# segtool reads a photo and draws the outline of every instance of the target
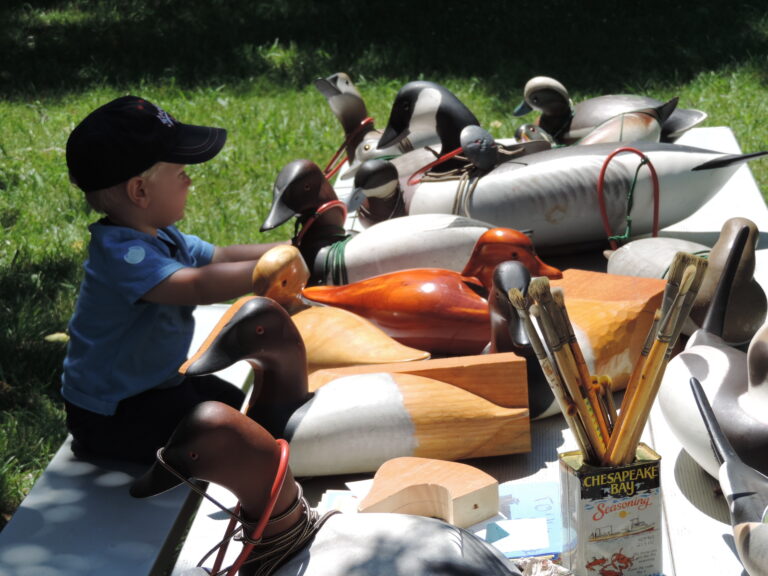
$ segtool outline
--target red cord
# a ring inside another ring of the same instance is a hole
[[[610,162],[614,157],[623,152],[631,152],[636,154],[644,160],[650,170],[653,186],[653,198],[654,204],[653,213],[652,236],[658,236],[659,230],[659,202],[660,204],[659,182],[657,174],[649,158],[638,149],[630,147],[620,147],[607,156],[601,168],[597,186],[597,192],[603,226],[608,237],[610,246],[613,250],[617,249],[618,245],[615,240],[610,239],[613,235],[608,218],[604,195],[604,180],[607,169]]]
[[[374,119],[371,117],[365,117],[360,123],[345,139],[324,169],[324,174],[329,181],[335,175],[343,164],[344,162],[348,160],[348,156],[346,156],[340,161],[338,161],[342,151],[343,151],[351,140],[356,137],[363,128],[374,123]]]
[[[447,153],[428,164],[420,168],[411,175],[408,180],[409,185],[419,184],[421,175],[422,175],[432,168],[450,159],[459,154],[464,150],[460,147]]]
[[[347,214],[347,207],[345,203],[340,200],[331,200],[318,207],[314,214],[307,219],[307,221],[302,224],[301,229],[295,237],[295,241],[296,245],[299,245],[306,231],[317,219],[327,211],[331,209],[338,208],[342,210],[342,220],[346,220]]]
[[[278,467],[271,491],[269,499],[256,526],[249,537],[253,541],[258,541],[261,537],[274,508],[283,485],[288,470],[289,450],[289,445],[287,441],[283,439],[277,439],[276,442],[281,451]],[[252,550],[255,544],[249,543],[243,547],[243,549],[234,563],[227,572],[228,576],[232,576],[236,575],[238,571]],[[218,571],[219,565],[215,565],[212,572],[215,575]],[[220,551],[220,556],[223,555]]]

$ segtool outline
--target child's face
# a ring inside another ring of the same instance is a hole
[[[173,224],[183,218],[191,180],[185,171],[185,165],[161,162],[155,167],[150,177],[144,182],[151,201],[150,206],[155,227],[160,228]]]

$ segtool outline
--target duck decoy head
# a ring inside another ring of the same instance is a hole
[[[483,233],[476,242],[471,255],[462,273],[463,276],[476,277],[488,289],[492,284],[492,275],[494,270],[499,263],[509,260],[519,261],[535,276],[545,276],[552,279],[557,279],[563,276],[561,271],[545,263],[536,255],[533,244],[529,236],[522,232],[508,228],[492,228]]]
[[[525,296],[531,278],[531,274],[523,263],[516,261],[504,261],[497,265],[493,273],[492,287],[488,298],[492,337],[491,342],[491,352],[515,352],[519,355],[530,355],[530,342],[526,330],[510,300],[509,291],[516,288]]]
[[[362,163],[356,173],[354,179],[353,190],[347,204],[350,211],[356,210],[365,202],[366,198],[387,198],[397,193],[399,188],[398,173],[397,168],[390,161],[381,159],[371,159]]]
[[[497,163],[497,159],[498,147],[493,137],[489,132],[477,125],[470,125],[463,128],[460,134],[460,143],[464,154],[472,163],[476,168],[484,172],[493,169]]]
[[[527,123],[520,126],[515,130],[514,137],[517,142],[535,142],[542,141],[554,146],[555,142],[553,137],[538,125]]]
[[[283,244],[274,247],[265,253],[259,260],[254,268],[252,276],[253,291],[255,295],[271,298],[280,304],[291,314],[306,308],[307,304],[301,299],[301,292],[310,280],[310,272],[298,248],[287,244]]]
[[[324,78],[315,79],[314,85],[326,99],[332,111],[343,127],[345,134],[349,135],[357,130],[361,124],[368,116],[367,108],[361,95],[349,76],[345,73],[340,72]]]
[[[314,162],[304,159],[299,159],[289,163],[282,169],[278,175],[273,188],[273,199],[270,211],[261,228],[262,232],[276,228],[295,216],[309,216],[325,203],[338,199],[334,190],[319,167]]]
[[[567,117],[572,113],[573,103],[564,85],[553,78],[545,76],[537,76],[529,80],[524,87],[523,101],[516,107],[513,113],[516,116],[523,116],[535,110],[548,115],[559,117]]]
[[[756,259],[755,254],[759,233],[755,223],[745,218],[730,218],[723,226],[718,240],[713,247],[708,258],[709,263],[708,270],[693,305],[690,316],[693,321],[707,330],[720,336],[727,342],[737,345],[743,345],[749,342],[765,320],[768,307],[768,300],[764,291],[754,277]]]
[[[246,360],[265,369],[286,362],[297,363],[296,356],[303,355],[304,359],[302,365],[306,374],[306,352],[301,336],[286,310],[272,299],[258,296],[247,296],[236,301],[221,318],[201,347],[180,367],[179,372],[189,376],[204,375],[219,371],[241,360]]]
[[[145,474],[135,480],[130,489],[131,496],[142,498],[155,495],[177,486],[185,480],[196,479],[215,482],[226,487],[241,484],[233,477],[241,474],[238,469],[243,458],[258,458],[268,476],[274,477],[280,457],[280,451],[273,437],[258,424],[228,405],[213,400],[197,405],[179,424],[164,447],[158,452],[158,459]]]
[[[382,149],[397,143],[410,134],[428,132],[437,133],[442,144],[441,154],[451,151],[459,146],[459,135],[462,128],[471,124],[480,125],[475,116],[453,93],[437,83],[425,81],[408,82],[398,93],[392,107],[388,123],[378,143],[378,148]]]

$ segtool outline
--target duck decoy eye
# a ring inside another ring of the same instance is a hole
[[[305,184],[304,186],[304,190],[307,191],[309,191],[311,188],[309,184]]]
[[[265,330],[263,326],[259,325],[260,326],[257,326],[255,330],[256,334],[260,335],[264,334]]]
[[[367,152],[371,150],[372,146],[369,144],[365,144],[363,148],[365,152]]]
[[[190,452],[189,455],[189,456],[191,460],[196,461],[199,457],[198,453],[194,452]]]
[[[285,279],[281,281],[281,287],[286,287],[287,285],[287,280]]]

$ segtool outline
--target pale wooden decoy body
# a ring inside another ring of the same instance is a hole
[[[343,366],[417,361],[429,358],[431,353],[405,346],[393,339],[365,318],[343,309],[334,307],[311,307],[300,298],[309,278],[309,271],[296,247],[286,244],[275,246],[262,256],[253,271],[253,291],[255,295],[269,297],[281,304],[291,315],[293,321],[300,333],[306,348],[309,372]]]
[[[721,488],[728,504],[736,549],[740,559],[749,576],[768,576],[768,477],[745,463],[739,456],[721,429],[720,424],[700,383],[696,378],[691,378],[690,384],[699,410],[707,430],[715,457],[719,464],[718,475]]]
[[[646,96],[622,94],[600,96],[574,104],[563,84],[552,78],[544,76],[537,76],[528,81],[524,89],[523,101],[515,110],[515,116],[522,116],[534,110],[541,112],[537,124],[555,139],[558,143],[571,144],[584,137],[605,122],[623,114],[646,110],[656,110],[660,108],[661,132],[660,137],[662,141],[674,141],[686,131],[702,122],[708,116],[704,112],[693,109],[676,108],[676,99],[667,103]]]
[[[442,576],[521,575],[511,563],[493,547],[460,528],[439,520],[412,515],[387,513],[318,515],[304,498],[289,466],[275,496],[275,503],[270,515],[268,508],[276,474],[281,470],[281,448],[267,430],[238,411],[218,402],[207,402],[200,405],[181,423],[160,453],[158,461],[132,485],[131,492],[135,497],[146,498],[170,489],[183,481],[195,479],[219,484],[233,493],[238,500],[241,521],[237,524],[250,534],[262,516],[269,515],[261,542],[245,552],[252,561],[244,563],[237,574],[251,576],[264,568],[276,576],[337,576],[353,574],[384,574],[395,576]],[[190,576],[209,573],[199,568],[189,572]],[[283,540],[286,549],[277,548],[277,542]],[[223,535],[212,535],[212,545]]]
[[[686,387],[679,384],[694,377],[701,383],[723,431],[742,460],[763,473],[768,473],[768,368],[768,324],[764,324],[754,335],[746,353],[729,345],[721,336],[726,319],[730,288],[739,265],[740,257],[749,237],[749,228],[745,225],[736,238],[717,289],[710,302],[710,310],[701,328],[690,337],[684,350],[670,359],[663,376],[658,396],[660,408],[670,428],[685,449],[696,462],[712,476],[717,477],[719,464],[712,454],[706,430],[697,415],[698,411]]]
[[[367,472],[374,471],[386,460],[401,455],[453,460],[530,451],[528,408],[504,408],[471,392],[437,380],[401,373],[370,373],[334,379],[318,388],[313,394],[309,392],[306,352],[300,333],[283,307],[272,299],[252,296],[238,300],[223,317],[197,352],[181,367],[180,372],[191,376],[215,372],[240,360],[247,360],[260,374],[260,384],[250,398],[247,414],[276,436],[286,438],[291,444],[291,465],[298,476]]]

